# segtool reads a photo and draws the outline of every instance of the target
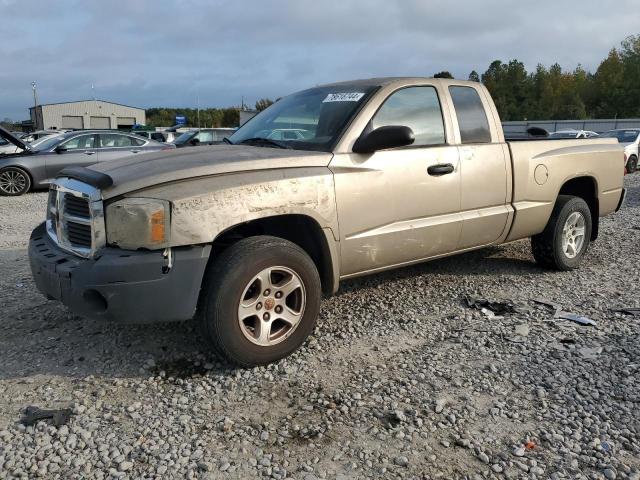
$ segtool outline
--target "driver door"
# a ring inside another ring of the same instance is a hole
[[[340,154],[335,156],[330,166],[334,173],[340,231],[341,257],[341,273],[348,276],[410,263],[456,250],[462,228],[459,157],[457,146],[447,145],[441,107],[435,87],[426,85],[401,88],[390,94],[371,120],[367,130],[389,125],[409,126],[415,134],[415,143],[409,146],[378,151],[372,154]]]
[[[55,178],[60,171],[65,167],[78,166],[86,166],[94,164],[98,162],[96,146],[97,143],[95,134],[83,134],[71,138],[59,144],[56,148],[63,147],[64,150],[59,153],[55,151],[46,155],[46,173],[48,178]]]

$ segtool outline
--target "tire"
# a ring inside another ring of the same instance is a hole
[[[559,195],[549,220],[543,232],[531,238],[532,252],[537,263],[543,267],[564,271],[572,270],[578,267],[588,248],[592,229],[592,219],[588,205],[582,198],[566,195]],[[570,226],[574,224],[574,220],[579,224],[582,218],[582,241],[570,232],[580,232],[580,227],[569,229],[567,235],[564,230],[565,226]],[[566,248],[562,240],[566,240],[573,236],[573,247],[571,247],[571,241],[567,241]],[[566,225],[571,217],[571,224]]]
[[[634,155],[628,159],[626,167],[628,173],[630,174],[636,172],[636,171],[638,167],[638,158]]]
[[[262,365],[276,361],[287,356],[299,348],[314,329],[319,312],[321,297],[321,282],[316,266],[307,253],[295,244],[280,238],[268,236],[256,236],[243,239],[230,246],[211,262],[205,273],[196,318],[198,329],[215,351],[231,362],[243,367]],[[284,321],[286,315],[290,320]],[[301,285],[293,290],[296,284]]]
[[[28,173],[24,170],[18,167],[7,167],[0,170],[0,195],[7,196],[19,196],[24,194],[30,190],[31,186],[31,179]]]

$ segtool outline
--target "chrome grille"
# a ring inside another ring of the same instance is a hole
[[[65,201],[64,204],[65,210],[67,214],[79,217],[86,218],[90,218],[90,213],[89,202],[85,198],[81,198],[69,193],[65,193],[64,197]]]
[[[65,178],[58,178],[50,186],[47,216],[47,231],[50,237],[62,248],[83,257],[90,257],[105,244],[103,205],[99,191],[91,186],[73,179]]]

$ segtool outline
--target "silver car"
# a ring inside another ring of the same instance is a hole
[[[46,188],[50,180],[56,176],[63,168],[73,166],[85,166],[149,152],[174,149],[174,145],[159,142],[132,134],[115,131],[95,130],[74,131],[53,136],[34,146],[27,144],[0,127],[0,136],[23,151],[10,155],[0,155],[0,195],[11,196],[21,195],[32,189]]]

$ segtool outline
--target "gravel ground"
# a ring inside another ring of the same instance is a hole
[[[324,301],[316,333],[297,354],[274,365],[247,370],[234,369],[208,354],[188,323],[156,326],[119,326],[81,319],[39,295],[31,281],[25,247],[29,232],[43,217],[46,194],[0,199],[0,409],[0,478],[362,478],[545,478],[640,479],[640,318],[609,311],[616,307],[640,307],[640,174],[625,179],[629,191],[626,208],[602,221],[600,236],[579,271],[563,273],[542,271],[533,264],[528,242],[523,241],[345,283],[337,295]],[[41,423],[34,428],[17,424],[23,409],[30,404],[46,408],[71,407],[74,413],[68,425],[57,428]],[[513,300],[519,312],[493,316],[465,306],[464,295]],[[598,322],[594,327],[554,318],[553,310],[532,301],[540,296]]]

